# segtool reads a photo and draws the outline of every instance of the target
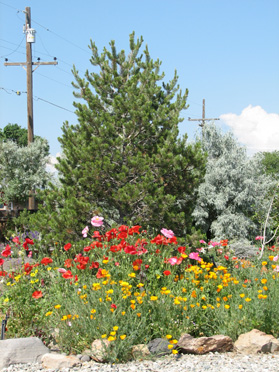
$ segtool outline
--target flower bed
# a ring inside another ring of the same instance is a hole
[[[164,229],[155,237],[151,238],[138,226],[129,227],[123,225],[105,232],[102,225],[104,221],[100,217],[91,221],[98,228],[89,239],[89,228],[84,229],[82,233],[84,240],[75,244],[66,241],[62,246],[57,245],[51,256],[39,256],[33,264],[29,263],[24,264],[21,271],[8,274],[3,269],[0,273],[5,283],[5,289],[0,301],[2,314],[9,312],[10,316],[7,333],[8,337],[23,337],[34,335],[41,337],[47,344],[55,338],[61,349],[67,352],[78,353],[89,347],[95,339],[109,340],[108,361],[123,361],[127,359],[133,345],[146,343],[157,337],[164,337],[169,340],[169,347],[176,354],[175,344],[181,333],[189,333],[194,336],[229,335],[234,341],[240,334],[255,328],[279,337],[279,310],[277,304],[279,292],[276,247],[270,248],[275,252],[267,251],[261,260],[240,260],[230,252],[228,241],[209,243],[202,241],[201,246],[194,250],[182,245],[171,230]],[[39,244],[26,237],[24,244],[18,239],[14,239],[13,246],[7,245],[2,254],[1,264],[12,255],[17,255],[25,249],[29,254],[35,246],[40,251]]]

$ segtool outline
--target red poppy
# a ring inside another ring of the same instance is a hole
[[[41,261],[41,264],[46,265],[47,265],[53,262],[53,260],[52,259],[48,257],[44,257]]]
[[[64,263],[64,266],[67,268],[69,268],[73,266],[72,261],[72,259],[66,259]]]
[[[97,268],[99,268],[99,263],[98,262],[94,262],[94,260],[91,264],[90,269]]]
[[[0,259],[0,265],[1,267],[4,263],[4,261],[1,257]]]
[[[24,249],[27,250],[28,250],[29,246],[28,248],[28,244],[33,245],[34,244],[33,240],[29,239],[31,238],[26,238],[24,243],[23,244]]]
[[[172,273],[168,270],[166,270],[162,273],[166,276],[168,276]]]
[[[72,247],[71,243],[66,243],[68,244],[64,245],[64,250],[67,251]]]
[[[118,308],[117,307],[115,304],[111,304],[111,306],[110,307],[114,309]]]
[[[92,247],[88,246],[83,249],[85,252],[88,252],[92,249],[90,248]]]
[[[121,225],[120,227],[119,225],[118,231],[121,232],[127,232],[129,228],[129,227],[125,225]]]
[[[124,232],[120,232],[117,237],[117,239],[126,239],[128,235],[126,231],[122,231]]]
[[[2,256],[6,257],[11,256],[11,248],[8,244],[3,251],[2,250],[2,254],[1,252]]]
[[[131,235],[135,234],[135,233],[139,234],[139,229],[142,227],[138,225],[132,227],[128,230],[128,234]]]
[[[24,270],[26,274],[29,274],[31,271],[33,267],[33,265],[31,265],[28,263],[27,262],[24,266]]]
[[[179,253],[185,253],[186,249],[187,248],[183,246],[179,246],[181,247],[177,247],[179,248],[177,249]]]
[[[20,245],[21,244],[19,240],[19,237],[16,237],[11,240],[18,245]]]
[[[227,260],[229,260],[229,256],[228,255],[224,255],[224,258]]]
[[[73,277],[73,275],[69,269],[68,271],[67,271],[63,274],[62,275],[63,278],[68,279],[72,279]]]
[[[8,273],[4,271],[0,271],[0,276],[1,276],[5,277],[7,274]]]
[[[43,295],[41,291],[36,291],[34,292],[33,292],[32,296],[35,300],[36,299],[43,297]]]

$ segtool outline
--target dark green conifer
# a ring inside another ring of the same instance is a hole
[[[118,223],[138,224],[144,227],[167,228],[172,229],[177,233],[182,233],[189,224],[195,198],[195,191],[203,175],[205,164],[205,159],[200,150],[199,144],[186,145],[187,136],[179,137],[178,125],[182,120],[180,116],[181,111],[187,108],[186,102],[188,91],[182,93],[177,83],[178,77],[176,71],[173,79],[168,83],[162,82],[165,74],[160,74],[160,61],[151,59],[147,46],[141,54],[142,37],[136,41],[133,32],[130,36],[130,51],[128,55],[123,51],[117,52],[114,40],[110,44],[110,51],[105,48],[100,55],[95,44],[91,41],[90,47],[92,51],[91,64],[98,68],[98,72],[87,72],[82,79],[74,66],[73,71],[75,80],[73,84],[76,89],[75,96],[79,101],[74,102],[78,121],[75,126],[65,122],[62,128],[63,133],[60,139],[63,153],[57,166],[61,187],[53,187],[46,197],[45,205],[36,219],[41,230],[48,230],[50,235],[54,233],[60,239],[81,238],[81,228],[90,223],[90,219],[95,213],[106,217],[106,221],[114,221]]]

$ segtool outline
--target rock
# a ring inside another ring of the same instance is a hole
[[[168,349],[168,345],[170,345],[170,343],[165,339],[160,338],[156,338],[156,339],[150,341],[147,346],[150,352],[151,353],[156,355],[157,356],[161,356],[166,355],[171,353],[171,349]]]
[[[13,364],[24,363],[33,363],[40,362],[43,355],[49,352],[49,350],[38,337],[29,337],[27,338],[9,339],[0,341],[0,370]]]
[[[110,343],[108,340],[105,340],[98,339],[94,340],[91,346],[92,353],[91,357],[94,361],[99,362],[105,362],[106,360],[106,354],[107,354]]]
[[[50,369],[71,368],[76,366],[81,365],[81,363],[79,359],[75,356],[67,356],[59,354],[53,354],[49,353],[44,355],[43,356],[41,360],[41,361],[43,368]]]
[[[91,359],[89,355],[82,355],[80,359],[82,363],[87,362],[89,362]]]
[[[267,335],[267,334],[256,329],[254,329],[247,333],[240,335],[235,343],[235,347],[237,351],[245,354],[268,353],[273,353],[279,351],[279,342],[276,338],[271,335]]]
[[[209,337],[205,337],[195,338],[188,334],[182,334],[177,344],[177,346],[181,353],[188,354],[200,354],[198,355],[205,354],[211,352],[227,352],[233,350],[233,342],[231,338],[227,336],[221,335],[217,335]]]
[[[132,355],[134,359],[140,359],[145,357],[151,354],[150,353],[150,352],[147,346],[148,345],[143,344],[139,344],[132,347]]]

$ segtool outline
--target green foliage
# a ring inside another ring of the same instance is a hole
[[[3,129],[0,129],[0,140],[5,142],[9,141],[13,141],[15,143],[20,147],[26,147],[28,144],[28,132],[26,128],[23,128],[17,124],[13,124],[9,123]],[[49,154],[49,146],[47,142],[45,142],[45,146],[47,155]],[[38,139],[36,138],[43,139],[39,136],[34,135],[34,140]]]
[[[46,140],[37,138],[33,143],[26,147],[20,147],[14,141],[0,142],[0,180],[2,195],[5,201],[23,201],[28,197],[30,190],[36,190],[45,187],[50,178],[50,174],[46,170],[46,166],[48,159],[48,145]]]
[[[38,215],[36,228],[41,230],[47,235],[51,233],[57,239],[79,239],[82,228],[89,223],[91,215],[100,213],[112,222],[138,224],[157,228],[166,225],[181,234],[191,223],[191,214],[195,201],[195,191],[202,178],[205,165],[205,156],[201,153],[200,144],[186,145],[187,136],[179,137],[178,127],[181,111],[187,108],[186,102],[188,91],[182,93],[177,84],[178,78],[176,71],[173,79],[167,83],[163,82],[164,73],[160,74],[161,62],[152,60],[147,47],[140,53],[143,42],[142,38],[135,40],[134,34],[130,34],[130,50],[127,56],[123,50],[117,53],[114,40],[110,44],[111,50],[105,49],[100,55],[94,42],[89,45],[93,55],[90,61],[96,72],[87,71],[83,79],[73,67],[75,93],[75,97],[83,101],[74,103],[79,124],[71,125],[66,122],[62,128],[63,135],[60,139],[63,155],[58,161],[57,168],[62,188],[53,187],[46,195],[44,207]]]
[[[44,339],[47,345],[54,338],[62,350],[68,353],[80,353],[90,346],[95,339],[110,340],[106,353],[106,362],[124,362],[131,358],[131,348],[138,344],[146,344],[152,339],[161,337],[169,339],[170,349],[184,332],[196,337],[220,334],[229,335],[234,341],[241,334],[255,328],[278,337],[279,333],[278,284],[279,276],[277,269],[275,256],[278,252],[279,248],[270,248],[261,261],[250,259],[243,260],[236,257],[225,241],[215,247],[204,245],[205,254],[214,255],[217,267],[211,262],[198,261],[190,258],[190,250],[178,244],[175,237],[167,239],[161,235],[152,238],[137,227],[122,226],[108,231],[98,228],[99,234],[95,239],[84,239],[83,243],[74,244],[66,249],[61,244],[57,244],[51,256],[40,256],[30,267],[26,263],[19,272],[13,268],[13,275],[9,276],[1,271],[3,290],[0,300],[0,309],[4,315],[8,310],[12,316],[8,322],[8,337],[24,337],[28,335],[35,335]],[[23,253],[22,246],[12,246],[13,252]],[[138,254],[132,254],[131,249]],[[54,329],[60,329],[55,334]]]
[[[199,228],[208,234],[208,238],[215,237],[219,239],[230,238],[244,238],[253,239],[261,231],[261,227],[264,222],[268,207],[268,202],[267,198],[270,190],[274,187],[274,181],[267,175],[263,171],[260,157],[256,156],[250,160],[247,156],[245,149],[238,144],[236,140],[230,132],[224,134],[213,124],[204,126],[201,140],[204,151],[208,154],[208,159],[204,181],[199,188],[199,194],[196,206],[193,215]]]
[[[264,152],[262,153],[263,159],[262,157],[262,162],[264,169],[265,173],[272,176],[277,179],[279,179],[279,151],[275,151],[271,152]]]

